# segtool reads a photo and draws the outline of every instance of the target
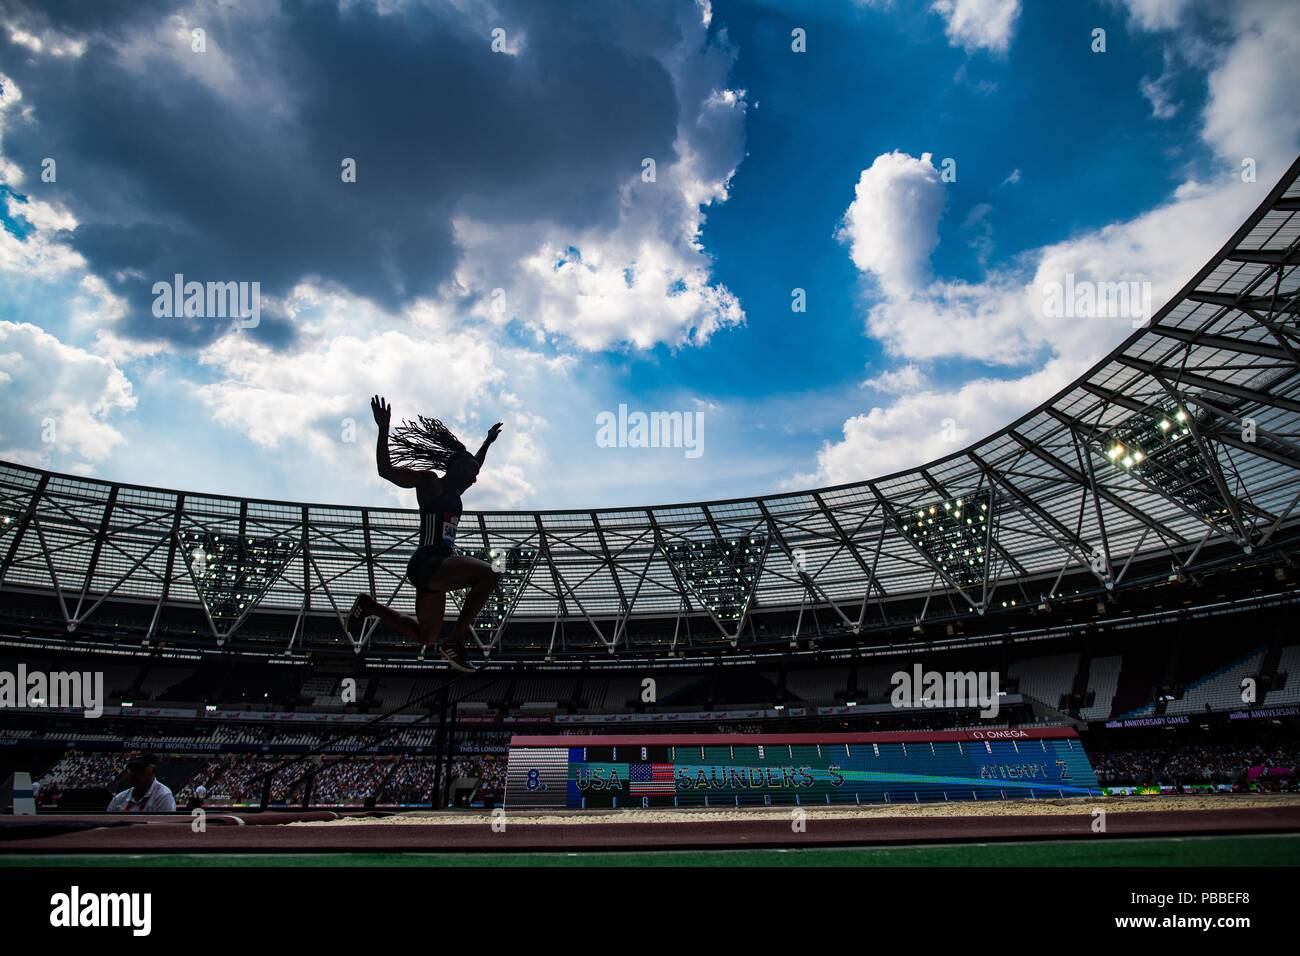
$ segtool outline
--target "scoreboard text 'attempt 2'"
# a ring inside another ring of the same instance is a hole
[[[511,743],[507,777],[506,806],[513,808],[715,807],[850,804],[1069,797],[1101,794],[1096,775],[1073,728],[1050,728],[849,734],[701,735],[661,736],[513,736]]]

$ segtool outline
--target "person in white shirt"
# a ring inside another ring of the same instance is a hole
[[[158,756],[147,752],[131,758],[127,766],[131,787],[120,792],[110,802],[107,812],[140,812],[159,813],[174,812],[176,808],[175,798],[169,788],[155,777]]]

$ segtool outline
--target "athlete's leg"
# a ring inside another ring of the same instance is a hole
[[[396,611],[378,602],[368,594],[362,594],[357,597],[354,607],[364,616],[378,617],[405,638],[412,641],[422,640],[422,626],[420,620]],[[419,610],[419,605],[417,600],[417,615]]]
[[[464,640],[469,628],[496,587],[501,575],[488,564],[480,560],[461,555],[453,555],[443,560],[439,569],[429,580],[425,587],[443,590],[457,590],[469,588],[452,631],[447,640],[446,645],[456,647]]]
[[[496,588],[501,576],[499,572],[494,571],[489,565],[480,572],[477,579],[466,596],[455,624],[447,642],[450,646],[459,646],[465,638],[470,627]]]
[[[416,608],[419,627],[419,639],[425,647],[431,646],[439,638],[445,617],[446,591],[425,590],[418,593]]]

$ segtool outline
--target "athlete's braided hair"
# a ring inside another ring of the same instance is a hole
[[[470,454],[464,445],[441,420],[419,416],[415,422],[406,421],[392,432],[390,439],[390,460],[395,465],[426,469],[437,468],[445,470],[456,457]]]

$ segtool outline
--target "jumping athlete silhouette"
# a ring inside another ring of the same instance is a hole
[[[465,661],[461,647],[471,625],[502,577],[486,562],[455,552],[455,535],[462,512],[461,494],[475,483],[489,447],[497,439],[503,424],[494,424],[476,454],[472,454],[440,420],[420,416],[415,422],[405,422],[391,437],[396,450],[390,457],[389,438],[391,407],[377,394],[370,403],[378,429],[376,456],[379,476],[403,488],[415,488],[420,512],[420,541],[407,566],[407,578],[417,591],[415,619],[379,603],[369,594],[358,595],[346,621],[349,634],[365,617],[379,617],[404,636],[422,643],[426,649],[438,641],[444,620],[447,591],[469,588],[451,633],[440,649],[441,656],[455,669],[468,672],[474,670]],[[445,470],[441,478],[433,470],[434,466]]]

